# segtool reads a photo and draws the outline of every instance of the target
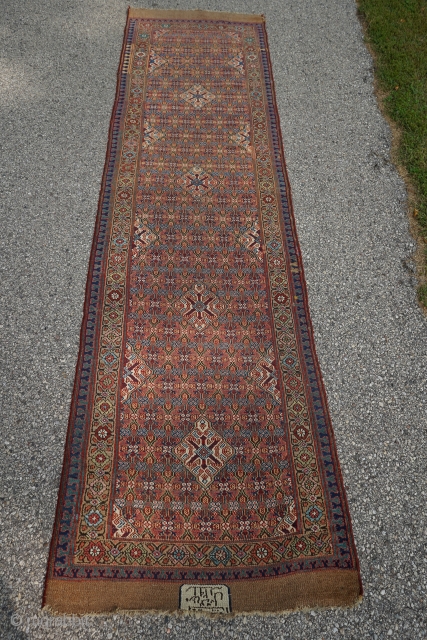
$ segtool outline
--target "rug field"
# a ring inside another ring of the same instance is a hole
[[[238,612],[274,612],[309,607],[352,605],[361,598],[362,589],[351,525],[323,384],[316,355],[277,112],[263,16],[206,12],[129,9],[88,277],[84,314],[61,483],[45,587],[43,605],[61,613],[89,613],[131,609],[198,612],[228,615]]]

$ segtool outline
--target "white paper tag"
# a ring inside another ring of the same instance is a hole
[[[180,601],[179,605],[181,610],[186,611],[194,611],[225,614],[231,612],[231,601],[229,588],[225,585],[196,585],[189,584],[185,585],[181,585],[180,592]]]

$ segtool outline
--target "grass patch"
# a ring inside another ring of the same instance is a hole
[[[418,292],[419,301],[426,307],[427,307],[427,285],[423,284],[425,285],[420,285]]]
[[[383,104],[386,112],[399,129],[397,156],[397,162],[404,167],[415,191],[415,200],[412,212],[418,222],[421,236],[427,241],[427,0],[357,0],[360,14],[365,25],[366,38],[375,55],[376,75],[380,91],[384,94]],[[427,284],[422,284],[419,289],[419,299],[427,308]],[[426,262],[423,276],[427,276]]]

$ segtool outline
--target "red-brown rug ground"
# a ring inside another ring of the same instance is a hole
[[[361,597],[361,585],[349,516],[325,396],[315,351],[278,121],[264,21],[261,16],[199,12],[129,10],[88,280],[85,309],[60,494],[43,603],[58,611],[81,613],[120,609],[199,610],[207,612],[276,611],[303,607],[353,604]]]

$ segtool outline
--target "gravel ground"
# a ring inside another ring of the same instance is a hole
[[[80,326],[87,267],[128,0],[3,0],[0,23],[0,47],[5,48],[0,70],[2,232],[1,236],[2,386],[0,575],[2,579],[1,638],[127,638],[243,639],[426,638],[426,524],[427,323],[416,302],[412,240],[409,236],[404,185],[390,162],[390,132],[378,110],[373,91],[372,61],[364,46],[353,0],[210,0],[203,8],[266,14],[283,133],[320,361],[325,379],[361,563],[365,592],[364,602],[354,609],[212,620],[139,614],[55,619],[39,611],[58,488]],[[179,1],[145,4],[165,8],[200,8],[200,0]]]

